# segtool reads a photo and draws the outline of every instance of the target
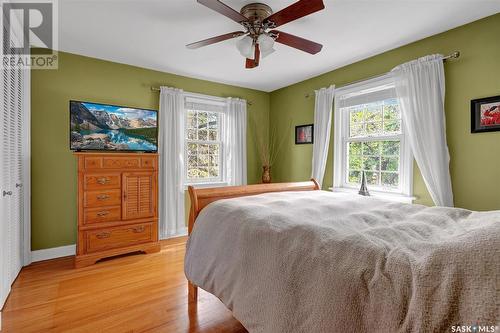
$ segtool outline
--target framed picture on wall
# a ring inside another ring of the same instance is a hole
[[[495,131],[500,131],[500,96],[491,97],[473,100],[471,102],[471,132],[473,133]]]
[[[296,126],[295,131],[295,144],[312,144],[314,140],[314,127],[313,123],[308,125],[302,125]]]

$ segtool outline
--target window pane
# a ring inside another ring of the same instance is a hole
[[[196,127],[196,113],[193,111],[188,111],[187,114],[187,127],[191,129]]]
[[[378,156],[380,153],[380,141],[376,141],[372,142],[364,142],[363,145],[363,154],[366,155]]]
[[[382,172],[382,184],[383,186],[397,188],[399,185],[399,174],[397,173],[392,173]]]
[[[200,154],[208,154],[209,152],[209,145],[207,144],[199,144],[198,147],[199,147],[198,152]]]
[[[364,157],[363,160],[363,169],[366,170],[374,170],[379,171],[380,167],[380,157],[378,156],[374,157]]]
[[[205,129],[200,129],[202,130],[198,130],[198,140],[203,141],[207,141],[208,139],[208,131]]]
[[[209,152],[210,154],[214,154],[218,155],[219,153],[219,145],[217,144],[212,144],[210,145],[209,146]]]
[[[361,156],[351,155],[349,158],[349,170],[362,170],[362,160]]]
[[[396,120],[398,121],[388,121],[384,123],[384,132],[393,134],[396,133],[400,133],[401,131],[401,124],[400,120]]]
[[[196,168],[197,164],[197,159],[196,155],[191,155],[193,156],[188,156],[188,167],[189,169]]]
[[[350,142],[349,145],[349,155],[361,155],[362,151],[361,152],[362,143],[360,142]]]
[[[381,169],[387,171],[398,171],[399,165],[399,158],[397,157],[382,157],[381,162]]]
[[[382,144],[382,155],[386,155],[384,156],[391,155],[395,155],[399,156],[400,154],[400,142],[398,141],[383,141]]]
[[[193,143],[189,143],[188,146],[188,154],[192,154],[193,155],[197,153],[197,149],[198,145]]]
[[[360,183],[361,181],[361,172],[359,171],[350,171],[348,177],[348,182],[351,183]]]
[[[209,141],[217,141],[218,137],[218,132],[214,130],[210,130],[209,133]]]
[[[217,129],[218,127],[218,114],[214,112],[210,112],[209,114],[208,112],[208,122],[209,120],[208,128],[211,129]]]
[[[364,125],[352,125],[350,128],[350,137],[354,137],[361,136],[365,135]]]
[[[198,112],[198,129],[205,129],[207,128],[208,120],[208,116],[207,112]]]
[[[384,105],[384,121],[391,121],[398,120],[400,117],[400,113],[397,104],[387,104],[389,105]]]
[[[216,167],[210,167],[209,170],[209,176],[212,178],[217,178],[219,175],[219,169]]]
[[[198,178],[209,178],[209,174],[208,169],[207,167],[199,167],[198,170]]]
[[[369,122],[371,123],[366,123],[366,134],[370,136],[381,134],[383,126],[382,127],[382,122]]]
[[[189,169],[188,172],[188,177],[189,179],[193,179],[198,178],[198,169],[196,168],[192,168],[194,169]]]
[[[198,157],[198,165],[201,166],[208,166],[209,160],[209,155],[203,154],[199,154]]]
[[[219,158],[218,155],[210,155],[210,161],[209,159],[210,166],[218,166],[219,162]]]
[[[378,172],[372,172],[368,171],[366,172],[365,172],[367,183],[370,185],[378,185],[379,183],[380,173]]]
[[[381,122],[382,120],[382,111],[380,107],[378,106],[374,106],[376,107],[370,107],[365,113],[365,121],[368,122]]]
[[[194,129],[188,129],[187,132],[187,136],[188,140],[195,140],[197,139],[196,134],[196,130]]]
[[[359,123],[363,122],[363,112],[364,111],[355,109],[351,111],[350,112],[350,123],[353,124]]]

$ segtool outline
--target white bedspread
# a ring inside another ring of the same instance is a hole
[[[202,209],[188,243],[185,264],[185,275],[195,284],[220,298],[242,324],[251,332],[277,333],[306,332],[451,332],[451,325],[498,325],[500,320],[500,211],[478,212],[453,208],[434,208],[390,202],[340,193],[313,191],[274,193],[217,201]]]

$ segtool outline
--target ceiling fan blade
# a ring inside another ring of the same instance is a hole
[[[217,43],[223,41],[241,36],[245,34],[246,33],[241,31],[237,31],[235,32],[229,33],[222,35],[195,42],[189,44],[185,46],[190,49],[195,49],[209,45]]]
[[[251,69],[259,66],[260,58],[260,49],[258,44],[256,44],[255,47],[255,52],[254,59],[246,59],[246,66],[244,66],[248,69]]]
[[[316,54],[322,50],[323,45],[314,42],[300,37],[279,31],[273,30],[269,32],[279,36],[274,40],[277,42],[303,51],[312,54]]]
[[[233,20],[238,23],[240,23],[248,21],[248,19],[240,13],[225,4],[218,0],[197,0],[197,2],[223,15]]]
[[[321,10],[325,8],[324,4],[322,0],[299,0],[299,1],[273,14],[264,20],[264,24],[271,24],[272,29],[282,25]]]

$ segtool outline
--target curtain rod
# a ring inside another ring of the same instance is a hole
[[[364,81],[381,77],[388,74],[389,73],[385,73],[377,75],[376,75],[358,80],[337,87],[335,88],[340,88]],[[449,60],[452,60],[457,59],[461,56],[460,51],[456,51],[444,57],[441,59],[445,62]],[[307,93],[306,95],[305,93],[305,98],[313,97],[314,93]],[[316,91],[317,90],[313,91],[316,92]]]
[[[152,86],[150,87],[151,91],[158,92],[160,92],[160,89],[161,88]],[[247,101],[247,105],[250,106],[254,105],[253,104],[253,102],[251,101]],[[236,97],[234,98],[238,98],[240,97]],[[190,92],[185,92],[188,93]],[[192,94],[194,93],[189,93]],[[199,93],[198,95],[200,95]],[[243,99],[242,97],[241,99]]]

